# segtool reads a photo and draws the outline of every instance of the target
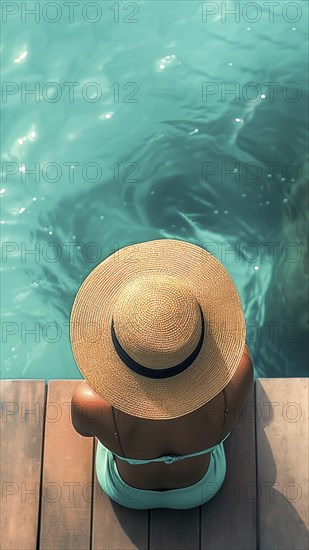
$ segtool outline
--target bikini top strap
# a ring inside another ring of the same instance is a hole
[[[228,407],[226,390],[224,387],[223,389],[224,403],[225,407],[224,414],[224,418],[220,434],[219,439],[217,445],[218,445],[220,441],[222,436],[222,432],[223,432],[225,427],[227,418],[229,411]]]
[[[126,458],[126,456],[123,451],[120,440],[120,436],[118,431],[116,423],[115,414],[113,406],[111,406],[113,415],[113,417],[115,428],[114,436],[117,440],[119,444],[119,446],[121,450],[122,456]]]

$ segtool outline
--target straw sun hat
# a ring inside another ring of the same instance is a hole
[[[78,367],[86,381],[96,394],[118,409],[130,415],[147,419],[162,420],[176,418],[196,410],[216,396],[231,380],[241,359],[245,344],[245,321],[239,296],[229,273],[216,258],[200,246],[179,240],[169,239],[160,239],[130,245],[116,251],[99,264],[87,277],[78,290],[71,313],[70,336],[74,356]]]

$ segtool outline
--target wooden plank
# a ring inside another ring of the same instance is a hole
[[[42,447],[45,393],[45,380],[16,380],[0,380],[1,416],[1,540],[0,547],[4,550],[32,550],[36,548],[39,516],[39,507]]]
[[[224,443],[227,468],[225,480],[217,494],[209,501],[201,507],[201,548],[209,550],[256,550],[257,545],[256,538],[256,470],[255,445],[255,394],[253,385],[251,392],[245,405],[231,434]]]
[[[76,385],[80,384],[82,380],[50,380],[48,385],[47,404],[45,427],[42,491],[41,526],[40,533],[40,550],[86,550],[91,548],[91,512],[92,490],[93,454],[94,437],[82,437],[74,430],[71,420],[71,398]]]
[[[149,550],[168,550],[172,549],[181,550],[199,550],[200,522],[200,507],[188,509],[176,509],[160,508],[150,510],[150,543]]]
[[[257,396],[257,460],[259,509],[258,520],[258,530],[260,545],[260,550],[289,550],[293,549],[304,550],[309,548],[308,525],[308,473],[309,469],[308,458],[308,378],[286,378],[282,379],[270,378],[259,378],[256,384]]]
[[[124,507],[111,499],[102,489],[98,481],[95,469],[94,467],[93,513],[92,537],[92,550],[148,550],[148,536],[149,514],[149,510],[136,510]],[[95,452],[97,447],[97,438],[95,438]]]

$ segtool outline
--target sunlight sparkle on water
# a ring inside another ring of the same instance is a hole
[[[25,209],[24,207],[21,207],[18,212],[21,214],[22,213],[26,210]]]
[[[27,57],[28,53],[29,52],[25,51],[21,53],[14,61],[14,63],[18,63]]]
[[[7,189],[3,188],[0,190],[0,194],[4,194],[6,190]]]
[[[33,141],[36,137],[36,132],[32,130],[32,131],[29,132],[27,136],[23,136],[23,137],[17,139],[18,144],[23,145],[23,143],[29,139],[31,141]]]
[[[110,119],[112,117],[113,113],[105,113],[99,117],[102,120],[106,119]]]
[[[160,71],[165,70],[167,66],[176,61],[176,55],[174,54],[170,54],[172,55],[168,55],[163,58],[159,59],[161,60],[157,62],[157,66]],[[179,61],[178,63],[180,63]]]
[[[259,270],[259,266],[257,264],[255,267],[254,265],[254,270],[257,271]]]

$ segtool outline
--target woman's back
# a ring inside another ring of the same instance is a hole
[[[134,459],[150,459],[165,455],[184,455],[210,448],[220,442],[232,429],[249,396],[253,382],[253,367],[247,346],[238,367],[238,368],[228,385],[207,404],[187,415],[174,419],[162,421],[136,418],[114,408],[116,427],[111,405],[102,399],[85,383],[79,384],[72,397],[72,420],[75,430],[84,435],[94,435],[106,449],[118,455]],[[191,457],[169,464],[162,462],[154,462],[143,464],[130,464],[115,456],[118,471],[122,479],[128,484],[136,488],[161,491],[185,487],[198,482],[205,474],[209,466],[211,453]],[[115,430],[119,435],[116,439]]]

